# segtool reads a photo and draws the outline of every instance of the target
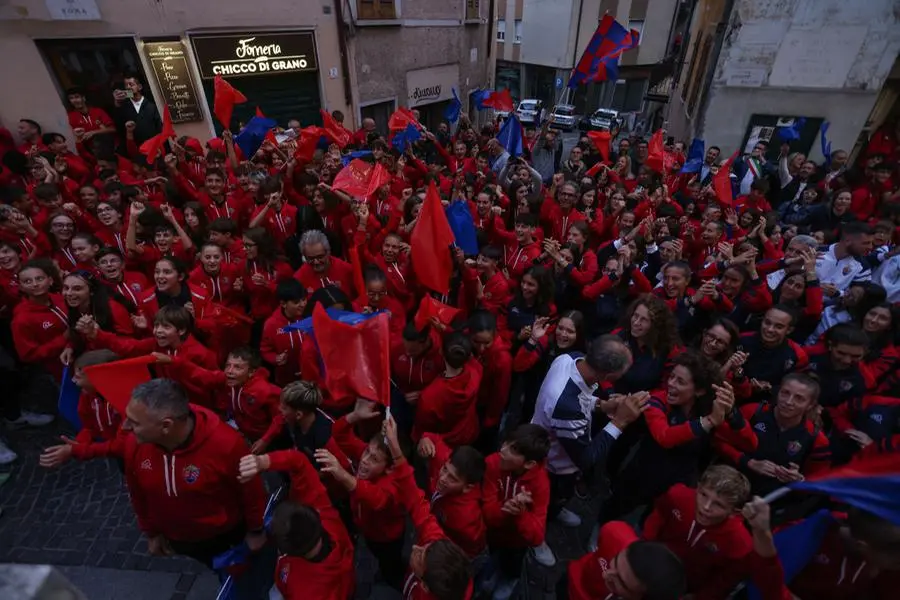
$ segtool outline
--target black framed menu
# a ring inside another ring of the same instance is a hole
[[[202,121],[203,117],[194,82],[188,63],[184,46],[179,38],[168,40],[156,40],[143,43],[143,50],[149,62],[165,102],[169,109],[171,120],[175,123]]]

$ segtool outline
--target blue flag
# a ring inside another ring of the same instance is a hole
[[[846,466],[834,470],[818,478],[791,483],[787,486],[793,490],[799,490],[824,494],[845,503],[863,510],[900,526],[900,462],[894,454],[885,454],[874,459],[854,461]]]
[[[240,147],[246,159],[252,158],[256,153],[265,139],[266,135],[271,129],[278,124],[275,120],[263,117],[255,116],[248,121],[244,128],[234,138],[235,144]]]
[[[80,390],[75,384],[70,375],[70,368],[68,365],[64,367],[58,401],[58,406],[59,414],[65,418],[77,431],[81,431],[82,425],[77,411],[80,395]]]
[[[352,160],[366,157],[371,155],[373,153],[368,150],[363,150],[359,151],[354,151],[348,154],[342,155],[341,161],[343,166],[348,166]]]
[[[777,132],[780,139],[784,142],[788,142],[800,139],[801,135],[800,130],[804,127],[806,119],[802,117],[793,120],[791,125],[783,127],[779,127]]]
[[[445,110],[444,116],[451,124],[457,122],[459,119],[461,114],[462,104],[457,94],[457,90],[452,87],[453,98]]]
[[[479,89],[472,93],[472,97],[475,103],[476,109],[480,111],[490,108],[486,106],[482,103],[490,96],[491,92],[490,90],[483,90]]]
[[[788,583],[801,572],[817,553],[828,529],[835,520],[828,509],[822,509],[809,517],[774,534],[774,541],[784,572],[785,582]],[[751,583],[748,587],[748,593],[750,600],[759,600],[761,596],[759,590]]]
[[[516,157],[522,155],[524,151],[523,137],[524,131],[522,126],[515,114],[510,114],[510,117],[506,120],[497,136],[497,139],[510,155],[512,157]]]
[[[456,245],[462,249],[466,255],[477,255],[479,250],[476,234],[476,230],[467,201],[459,200],[450,204],[445,210],[449,225],[454,234]]]
[[[325,311],[331,319],[343,323],[351,325],[356,325],[360,323],[376,316],[379,312],[367,314],[356,313],[348,311],[343,311],[329,308]],[[290,331],[299,331],[305,334],[314,334],[312,316],[299,321],[285,326],[283,330]]]
[[[694,138],[689,149],[685,164],[684,165],[680,172],[683,174],[688,173],[697,173],[701,171],[705,156],[705,144],[704,139]]]
[[[827,132],[830,127],[830,123],[824,120],[820,128],[820,136],[821,150],[825,160],[825,164],[829,165],[831,161],[832,147],[831,143],[826,136]]]
[[[392,140],[393,147],[402,153],[406,150],[408,146],[422,137],[421,132],[411,122],[404,131],[402,130],[395,133]]]

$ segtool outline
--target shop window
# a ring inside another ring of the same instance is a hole
[[[397,14],[395,0],[357,0],[358,19],[363,20],[382,20],[397,19]]]
[[[514,43],[519,44],[522,42],[522,20],[515,20],[514,25],[514,30],[515,28],[514,35],[515,33]]]
[[[381,102],[361,107],[360,112],[362,119],[370,118],[374,120],[376,125],[376,131],[385,134],[389,131],[388,124],[390,116],[396,110],[396,102],[392,100],[391,101]]]
[[[496,39],[501,42],[505,41],[506,27],[506,21],[503,19],[499,19],[497,22],[497,35]]]

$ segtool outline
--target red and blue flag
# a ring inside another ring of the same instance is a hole
[[[524,129],[515,114],[511,114],[505,122],[497,136],[497,139],[510,155],[512,157],[516,157],[523,154],[525,145],[524,138]]]
[[[623,52],[638,46],[640,34],[635,30],[629,31],[608,14],[602,18],[598,27],[587,46],[584,53],[572,72],[568,86],[573,89],[581,84],[618,79],[618,58]]]

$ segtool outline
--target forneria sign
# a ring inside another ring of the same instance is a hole
[[[278,32],[274,33],[252,33],[232,35],[195,36],[191,38],[192,43],[201,75],[205,79],[211,79],[218,75],[233,77],[309,71],[317,70],[316,50],[314,36],[312,32]]]

